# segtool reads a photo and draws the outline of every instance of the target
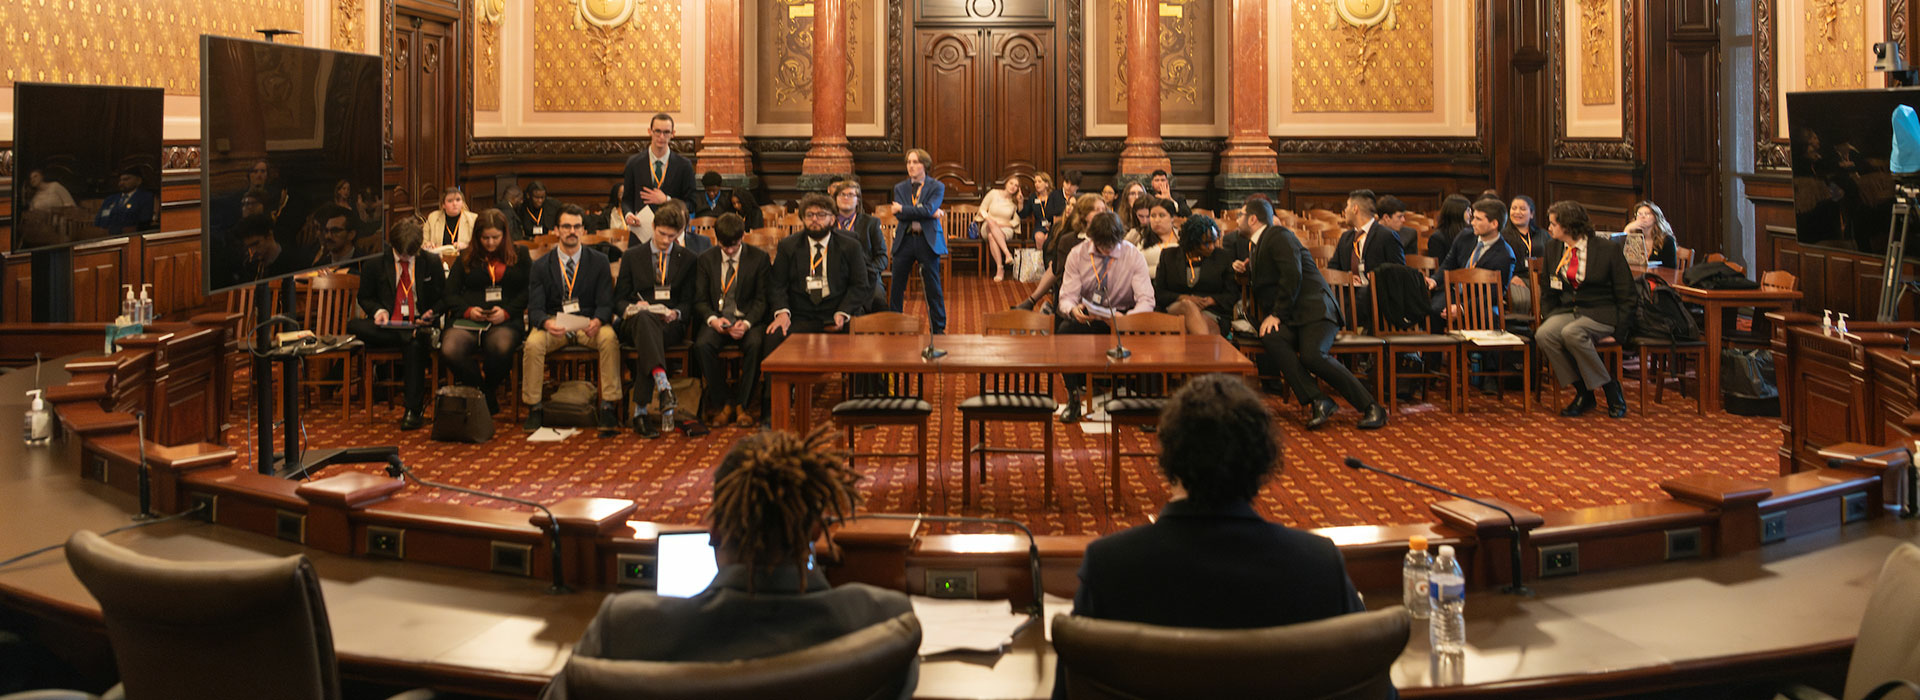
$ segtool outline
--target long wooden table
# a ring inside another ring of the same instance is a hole
[[[1723,344],[1725,327],[1731,323],[1729,317],[1735,308],[1748,306],[1755,307],[1755,322],[1761,322],[1767,310],[1790,310],[1804,296],[1798,291],[1754,289],[1750,290],[1710,290],[1675,284],[1675,289],[1686,302],[1698,304],[1705,308],[1705,332],[1706,349],[1703,375],[1700,380],[1702,399],[1707,410],[1717,410],[1722,406],[1718,387],[1720,379],[1720,355]]]
[[[975,375],[996,372],[1039,372],[1105,374],[1168,373],[1225,373],[1254,375],[1256,366],[1224,338],[1217,336],[1128,336],[1123,343],[1133,354],[1122,361],[1109,359],[1106,352],[1115,345],[1113,335],[991,336],[954,335],[930,336],[857,336],[834,334],[796,334],[763,360],[761,370],[772,388],[772,426],[803,433],[811,428],[812,387],[833,374],[859,372]],[[930,340],[948,354],[928,361],[920,356]]]

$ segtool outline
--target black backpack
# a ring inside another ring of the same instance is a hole
[[[484,393],[479,389],[468,386],[449,386],[440,388],[436,395],[431,439],[436,441],[455,442],[484,443],[491,439],[494,433],[494,426]]]
[[[1653,274],[1644,274],[1636,287],[1637,303],[1633,321],[1634,337],[1647,338],[1671,342],[1683,342],[1699,340],[1700,334],[1699,329],[1681,297],[1665,279]]]
[[[1703,289],[1757,289],[1760,285],[1735,269],[1724,261],[1715,261],[1692,266],[1682,273],[1682,280],[1688,286]]]

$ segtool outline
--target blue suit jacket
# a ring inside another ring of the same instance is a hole
[[[939,210],[944,198],[944,184],[932,177],[926,177],[918,199],[919,205],[915,204],[916,185],[910,179],[902,180],[893,187],[893,201],[901,205],[901,209],[897,216],[899,226],[893,247],[895,253],[899,252],[904,241],[911,232],[911,223],[921,222],[921,231],[930,247],[938,256],[948,254],[945,236],[939,218],[933,214]]]

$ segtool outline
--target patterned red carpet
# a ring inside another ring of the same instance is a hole
[[[1567,420],[1545,410],[1522,414],[1515,393],[1502,403],[1473,392],[1466,414],[1451,415],[1435,405],[1404,406],[1383,431],[1359,432],[1353,411],[1345,411],[1328,427],[1312,434],[1301,429],[1296,406],[1275,403],[1284,437],[1284,473],[1263,491],[1257,505],[1267,516],[1296,527],[1430,522],[1427,504],[1445,497],[1340,465],[1347,454],[1458,490],[1548,511],[1660,499],[1659,480],[1692,471],[1758,479],[1774,474],[1778,419],[1695,414],[1691,401],[1674,395],[1640,412],[1629,380],[1630,419],[1617,421],[1599,415]],[[376,404],[373,423],[362,412],[340,421],[337,402],[322,400],[305,411],[310,447],[395,444],[421,477],[547,502],[586,496],[633,499],[640,504],[635,519],[677,523],[699,523],[708,506],[711,468],[744,430],[727,428],[695,440],[674,436],[648,442],[625,431],[617,438],[598,439],[587,433],[557,444],[528,444],[504,416],[493,441],[483,446],[429,442],[426,430],[402,433],[393,426],[399,415]],[[977,508],[962,509],[960,423],[953,406],[973,390],[972,379],[949,378],[927,385],[934,411],[928,511],[1009,517],[1024,521],[1039,534],[1100,534],[1142,523],[1168,497],[1164,483],[1150,459],[1127,459],[1122,471],[1126,497],[1117,511],[1109,506],[1103,435],[1085,435],[1079,427],[1057,426],[1056,486],[1062,505],[1043,504],[1043,477],[1039,455],[994,456],[987,488],[976,485]],[[962,275],[948,287],[952,333],[977,332],[983,313],[1004,308],[1025,295],[1028,285]],[[867,510],[913,512],[915,467],[909,459],[861,461]],[[874,428],[858,434],[864,450],[877,438],[893,448],[911,448],[910,429]],[[1040,445],[1039,427],[1016,429],[1001,426],[991,436],[995,444]],[[406,497],[484,505],[485,499],[407,488]],[[231,444],[249,454],[250,425],[236,424]],[[1145,448],[1152,435],[1130,430],[1124,436],[1135,449]],[[911,302],[907,312],[924,315],[924,303]]]

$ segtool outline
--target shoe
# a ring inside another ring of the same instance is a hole
[[[537,404],[528,406],[528,415],[523,424],[523,431],[530,433],[538,431],[542,426],[542,407]]]
[[[662,409],[663,415],[671,415],[673,408],[679,406],[671,387],[661,387],[656,390],[657,403]]]
[[[1025,310],[1029,311],[1033,310],[1037,302],[1035,298],[1028,298],[1010,308],[1014,310]]]
[[[1617,381],[1612,381],[1602,387],[1606,397],[1609,418],[1618,419],[1625,418],[1627,414],[1626,402],[1623,389]]]
[[[662,434],[659,424],[647,414],[642,413],[634,416],[631,421],[631,426],[636,435],[646,439],[658,439]]]
[[[1070,395],[1066,413],[1060,417],[1060,422],[1067,424],[1073,424],[1079,422],[1082,417],[1082,396],[1079,390],[1070,391]]]
[[[736,415],[736,409],[730,405],[726,405],[719,410],[711,413],[703,419],[704,423],[711,426],[724,426],[731,425]]]
[[[399,423],[399,429],[403,431],[411,431],[421,428],[424,424],[424,419],[421,412],[416,410],[409,410],[404,413],[402,418]]]
[[[1574,398],[1559,414],[1564,417],[1579,417],[1595,407],[1596,403],[1591,391],[1582,382],[1575,382],[1574,387]]]
[[[1313,401],[1309,407],[1309,416],[1305,426],[1309,430],[1318,428],[1327,423],[1338,410],[1338,405],[1330,399],[1323,397]]]
[[[993,279],[994,282],[1004,282],[1004,274],[1000,273],[996,273]]]
[[[756,410],[751,410],[745,407],[737,407],[735,415],[734,426],[739,428],[752,429],[757,428],[761,422]]]
[[[489,411],[489,415],[498,415],[501,410],[499,400],[497,396],[497,392],[489,390],[485,392],[485,398]]]
[[[1040,306],[1038,310],[1043,313],[1049,315],[1056,315],[1056,310],[1052,302],[1048,301]]]
[[[599,409],[597,425],[600,437],[611,437],[617,434],[619,423],[617,416],[617,409],[614,403],[609,401],[603,401]]]
[[[1388,421],[1389,415],[1383,404],[1375,403],[1365,411],[1362,419],[1357,423],[1357,428],[1361,430],[1372,430],[1384,427]]]

